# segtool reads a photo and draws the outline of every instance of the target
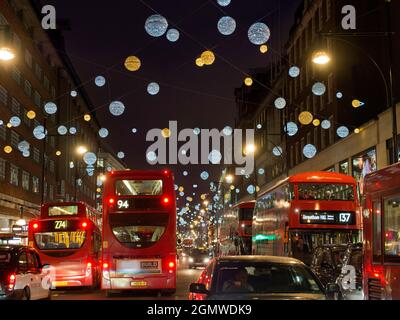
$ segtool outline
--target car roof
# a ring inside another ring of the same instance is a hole
[[[299,260],[292,258],[287,257],[267,256],[224,256],[226,257],[221,257],[217,258],[217,262],[221,263],[228,262],[263,262],[279,264],[297,264],[304,265],[304,263]]]

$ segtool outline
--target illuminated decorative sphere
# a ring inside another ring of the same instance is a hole
[[[328,120],[324,120],[323,122],[322,120],[321,127],[326,130],[327,130],[331,128],[331,122]]]
[[[358,134],[362,131],[358,128],[356,128],[354,131],[355,134]]]
[[[250,195],[254,194],[256,192],[256,188],[252,185],[250,185],[249,187],[248,185],[247,191]]]
[[[29,158],[30,156],[30,151],[24,151],[22,154],[24,158]]]
[[[169,29],[167,33],[167,39],[171,42],[175,42],[179,40],[180,34],[178,30],[174,29]]]
[[[76,92],[78,91],[72,90],[70,94],[72,98],[73,97],[77,97],[78,93]]]
[[[321,123],[322,122],[318,119],[314,119],[313,122],[312,122],[315,127],[318,127]]]
[[[290,136],[294,136],[296,135],[298,131],[298,127],[296,123],[292,122],[288,122],[285,127],[285,132]]]
[[[12,127],[13,126],[9,123],[7,123],[7,128],[11,129]]]
[[[221,153],[217,150],[213,150],[209,155],[209,157],[208,158],[211,163],[215,165],[221,163],[222,157]]]
[[[217,27],[219,31],[222,35],[229,35],[233,34],[236,29],[236,22],[234,18],[227,16],[223,16],[218,22]]]
[[[177,191],[179,187],[177,187],[179,186],[175,184],[174,186],[174,190]]]
[[[38,126],[34,128],[33,133],[34,137],[39,140],[43,140],[46,137],[47,131],[45,133],[45,130],[43,126]]]
[[[223,130],[223,134],[226,136],[231,136],[233,134],[233,130],[230,126],[226,126]]]
[[[264,44],[265,45],[261,45],[260,48],[260,52],[264,54],[268,52],[269,49],[268,46]]]
[[[4,124],[3,120],[0,120],[0,126],[3,126]]]
[[[231,0],[217,0],[217,1],[219,5],[224,7],[228,6],[231,2]]]
[[[77,133],[77,129],[75,127],[71,127],[69,130],[69,132],[71,135],[75,135]]]
[[[342,99],[343,97],[343,93],[341,92],[337,92],[336,96],[338,99]]]
[[[153,96],[158,94],[160,90],[160,87],[158,83],[154,82],[153,82],[149,84],[147,88],[147,92],[151,95],[153,95]]]
[[[184,192],[184,187],[180,186],[182,187],[179,187],[179,190],[178,188],[179,192]]]
[[[313,85],[312,90],[313,94],[317,96],[321,96],[325,94],[326,90],[326,88],[325,84],[321,83],[322,82],[318,82]]]
[[[206,181],[206,179],[207,181],[209,177],[209,173],[205,171],[203,172],[202,172],[200,176],[202,180]]]
[[[46,113],[50,115],[52,115],[56,113],[57,111],[57,106],[56,104],[52,102],[49,102],[45,104],[44,108]]]
[[[91,120],[91,115],[87,114],[84,115],[84,119],[86,122],[90,122]]]
[[[166,128],[162,130],[161,133],[164,138],[167,139],[171,137],[171,132],[169,128]]]
[[[157,160],[157,156],[155,152],[151,151],[152,152],[148,152],[146,156],[146,157],[149,162],[156,162]]]
[[[62,152],[61,154],[61,151],[56,151],[56,156],[59,156],[57,157],[61,156]]]
[[[204,62],[202,58],[200,57],[196,59],[195,62],[198,67],[202,67],[204,66]]]
[[[64,126],[59,126],[57,130],[58,134],[61,135],[66,135],[68,133],[68,129]]]
[[[282,97],[280,97],[276,99],[274,104],[277,109],[281,110],[285,108],[286,106],[286,100]]]
[[[260,45],[264,44],[269,40],[270,36],[270,30],[266,24],[260,22],[256,22],[258,23],[255,23],[249,28],[248,33],[248,37],[251,43],[255,44],[256,45]]]
[[[261,168],[258,170],[258,174],[260,175],[264,175],[265,173],[265,169]]]
[[[300,112],[299,118],[299,122],[303,125],[307,125],[311,124],[314,118],[312,114],[310,112],[306,111],[305,111],[301,113]]]
[[[262,125],[260,124],[259,124],[255,127],[259,130],[263,129],[262,128]]]
[[[188,176],[188,172],[186,171],[184,171],[183,174],[183,176]]]
[[[97,76],[95,79],[95,83],[97,87],[103,87],[106,83],[106,79],[102,76]]]
[[[117,157],[120,159],[124,159],[125,157],[125,153],[123,152],[118,152]]]
[[[293,78],[297,78],[300,74],[300,71],[299,67],[295,66],[294,66],[290,68],[289,71],[289,76]]]
[[[337,135],[341,138],[345,138],[349,136],[350,132],[348,128],[344,126],[342,126],[337,129]]]
[[[27,114],[27,118],[31,120],[35,119],[36,118],[36,114],[35,112],[31,110],[32,111],[28,111]]]
[[[22,152],[27,151],[29,151],[30,147],[30,144],[26,141],[21,141],[18,145],[18,150]]]
[[[356,99],[352,101],[352,105],[354,108],[358,108],[363,106],[365,104],[359,100]]]
[[[15,116],[14,116],[10,119],[9,123],[13,126],[11,127],[19,127],[21,124],[21,119],[19,117]]]
[[[134,56],[129,56],[125,61],[125,68],[130,71],[134,72],[139,70],[141,66],[141,61],[138,57]]]
[[[314,158],[317,153],[317,150],[315,146],[311,144],[307,144],[303,149],[303,153],[306,158],[310,159]]]
[[[199,128],[195,128],[193,131],[195,135],[200,135],[201,133],[201,129]]]
[[[272,151],[274,156],[279,157],[281,157],[283,155],[283,151],[282,147],[278,146],[276,147],[274,147]]]
[[[94,165],[96,163],[97,159],[97,157],[95,153],[91,152],[86,152],[88,153],[85,153],[83,157],[83,161],[88,165]]]
[[[12,153],[13,149],[11,146],[6,146],[4,147],[4,151],[7,155],[8,154]]]
[[[109,109],[110,113],[115,116],[120,116],[124,113],[125,109],[125,107],[123,103],[119,101],[115,101],[110,104]]]
[[[251,86],[253,85],[253,79],[251,77],[247,77],[246,79],[245,77],[244,83],[245,85],[250,87]]]
[[[201,55],[201,58],[204,64],[207,65],[212,65],[215,61],[215,56],[213,52],[209,50],[206,50],[208,51],[204,51]]]
[[[101,138],[107,138],[109,134],[109,130],[105,128],[101,128],[98,133]]]
[[[148,34],[153,37],[160,37],[164,35],[168,28],[168,22],[165,17],[162,16],[158,14],[156,14],[149,17],[148,17],[145,23],[145,29]]]

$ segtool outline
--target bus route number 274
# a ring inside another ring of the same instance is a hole
[[[129,204],[128,200],[118,200],[117,203],[118,209],[129,209]]]

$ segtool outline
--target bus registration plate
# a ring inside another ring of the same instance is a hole
[[[147,287],[147,282],[145,281],[132,281],[131,283],[131,287]]]

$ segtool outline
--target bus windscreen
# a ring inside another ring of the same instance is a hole
[[[348,184],[330,184],[318,183],[314,184],[310,183],[304,183],[298,185],[299,200],[316,200],[339,201],[354,201],[354,185]]]
[[[121,196],[157,196],[162,195],[163,191],[163,180],[117,180],[116,183],[116,195]]]

